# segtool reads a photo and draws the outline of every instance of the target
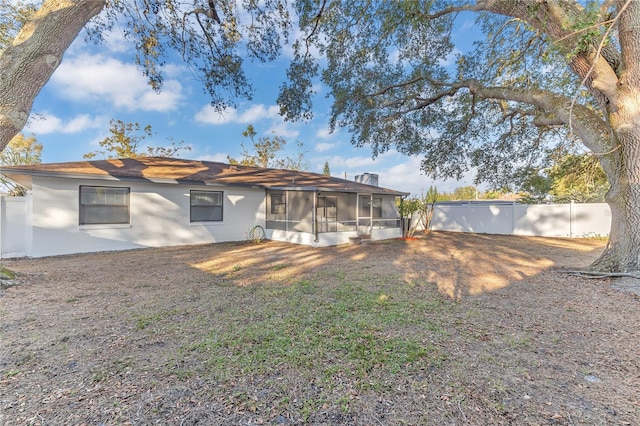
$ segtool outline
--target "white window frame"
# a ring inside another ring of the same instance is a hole
[[[130,187],[118,187],[91,185],[79,185],[79,226],[102,225],[130,225]],[[111,220],[105,218],[109,216],[109,211],[114,211],[118,215],[117,211],[121,211],[126,210],[126,214],[121,214],[122,220]],[[93,217],[89,217],[88,210],[93,210],[98,213]],[[121,195],[125,195],[124,199]]]
[[[190,190],[190,223],[201,223],[214,222],[218,223],[223,221],[224,217],[224,191],[195,190]],[[196,211],[210,211],[206,218],[194,217],[194,206]],[[211,203],[206,203],[206,197],[197,197],[197,195],[213,195],[211,198]],[[194,200],[203,203],[201,204],[194,204]],[[217,217],[216,213],[219,209],[219,220]]]

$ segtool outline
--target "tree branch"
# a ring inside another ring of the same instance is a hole
[[[425,77],[420,76],[410,80],[396,84],[391,85],[383,87],[383,88],[376,92],[370,93],[363,96],[361,98],[370,97],[374,97],[383,95],[390,91],[390,90],[395,89],[406,87],[419,82],[420,81],[425,80]]]
[[[361,98],[373,98],[387,94],[390,90],[404,87],[421,80],[426,80],[434,87],[442,89],[428,98],[414,97],[412,105],[388,115],[387,118],[393,119],[425,108],[436,103],[445,97],[454,95],[461,90],[467,90],[474,98],[471,114],[475,114],[475,105],[476,101],[495,99],[535,106],[541,112],[537,114],[527,111],[527,115],[534,116],[534,123],[538,125],[567,125],[571,122],[574,129],[587,147],[593,151],[600,152],[610,150],[613,146],[606,145],[609,133],[609,128],[606,122],[595,112],[583,105],[575,104],[570,110],[571,100],[563,96],[549,91],[537,89],[521,89],[510,87],[491,87],[482,85],[480,81],[473,79],[450,82],[439,81],[426,76],[422,76],[408,81],[385,87],[375,92],[364,95]]]
[[[38,93],[58,67],[66,50],[89,20],[100,13],[105,5],[105,0],[77,1],[62,2],[53,0],[46,0],[35,14],[32,20],[24,26],[12,44],[0,54],[0,67],[2,74],[0,81],[0,151],[4,148],[9,142],[24,126],[31,110],[33,102]]]
[[[323,0],[319,10],[315,18],[314,19],[314,26],[310,33],[309,34],[305,39],[306,48],[306,52],[309,53],[309,48],[311,44],[311,37],[315,34],[319,27],[320,23],[322,17],[327,4],[327,0]]]
[[[455,95],[460,88],[452,88],[451,89],[438,93],[428,98],[421,98],[417,97],[413,100],[417,101],[415,105],[411,107],[397,112],[392,116],[399,116],[408,114],[408,113],[422,109],[435,103],[444,97],[451,96]]]

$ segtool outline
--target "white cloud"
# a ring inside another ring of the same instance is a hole
[[[195,157],[196,160],[205,161],[219,162],[226,163],[228,162],[228,157],[227,159],[228,154],[220,153],[217,153],[213,154],[207,154]]]
[[[329,127],[324,127],[317,131],[316,134],[317,137],[323,139],[330,139],[336,136],[339,132],[339,130],[337,130],[332,133]]]
[[[132,43],[126,40],[122,31],[114,31],[102,32],[103,41],[104,40],[102,44],[107,48],[109,52],[117,53],[121,53],[126,52],[132,50]]]
[[[57,117],[52,115],[42,114],[41,116],[33,120],[28,122],[24,129],[25,133],[33,133],[37,135],[42,134],[59,133],[62,128],[64,127],[61,119]]]
[[[432,185],[437,188],[439,192],[450,192],[459,187],[468,185],[472,185],[473,172],[467,172],[460,181],[451,179],[447,180],[435,180],[423,174],[420,169],[421,158],[401,156],[402,162],[395,160],[391,166],[378,168],[371,172],[379,174],[379,186],[394,189],[405,192],[408,192],[413,195],[419,196],[427,192]]]
[[[137,108],[148,111],[157,111],[161,112],[168,111],[175,109],[183,97],[181,84],[175,80],[168,80],[163,83],[162,91],[158,93],[152,90],[148,90],[140,94],[139,99],[137,102],[142,104],[143,108]]]
[[[280,136],[286,139],[287,141],[296,139],[301,133],[297,130],[292,128],[284,122],[280,121],[281,122],[276,122],[272,124],[266,133],[269,135],[275,135]]]
[[[333,149],[337,147],[339,143],[333,143],[321,142],[317,144],[316,144],[314,148],[314,151],[319,152],[325,152]]]
[[[89,129],[93,129],[106,128],[107,122],[106,118],[96,117],[91,117],[85,113],[81,115],[77,116],[68,121],[63,130],[64,133],[79,133],[85,130]]]
[[[235,108],[227,108],[221,111],[216,110],[216,109],[209,105],[205,105],[201,110],[196,113],[195,118],[196,122],[208,124],[219,125],[238,122],[238,117],[237,112]]]
[[[343,178],[353,180],[355,176],[365,173],[378,174],[378,184],[382,187],[410,193],[418,196],[428,190],[430,186],[436,186],[440,192],[451,192],[457,187],[467,185],[464,181],[460,182],[453,180],[441,180],[435,181],[421,173],[420,167],[421,159],[416,157],[408,157],[393,150],[380,155],[375,159],[363,156],[345,157],[336,156],[322,159],[317,157],[317,163],[321,165],[328,161],[333,176]],[[321,166],[317,166],[315,171],[319,172]]]
[[[279,119],[279,107],[275,105],[267,106],[260,104],[253,104],[245,110],[241,112],[234,108],[230,107],[223,110],[219,111],[209,105],[204,106],[194,117],[197,122],[216,125],[220,125],[232,123],[249,124],[257,122],[264,119]]]
[[[92,117],[86,114],[79,115],[66,121],[52,114],[46,113],[42,113],[31,120],[25,128],[25,133],[32,133],[37,136],[40,135],[58,133],[68,134],[79,133],[91,129],[108,128],[108,120],[104,117]]]
[[[422,174],[420,172],[420,160],[414,157],[405,157],[406,161],[394,165],[389,168],[380,171],[379,182],[380,186],[395,189],[400,191],[409,192],[415,195],[420,195],[421,192],[425,192],[433,183]]]
[[[189,72],[188,68],[184,64],[168,63],[162,66],[162,71],[165,77],[178,78],[182,78],[185,74]]]
[[[57,88],[61,95],[76,101],[91,102],[99,101],[109,103],[118,108],[133,111],[137,110],[162,112],[174,110],[183,97],[181,84],[176,80],[165,80],[162,92],[158,93],[154,92],[148,84],[146,79],[135,65],[124,63],[116,59],[100,55],[93,55],[84,54],[64,60],[52,78],[52,85]]]
[[[198,111],[195,116],[195,121],[197,122],[219,126],[235,124],[253,124],[259,137],[276,135],[284,138],[288,141],[296,139],[300,135],[300,131],[293,125],[284,121],[279,114],[279,107],[275,105],[267,106],[263,104],[252,104],[242,111],[231,107],[225,109],[221,111],[217,110],[209,105],[205,106]],[[268,122],[267,126],[259,122],[266,121]]]
[[[250,107],[243,113],[239,116],[242,123],[251,123],[255,121],[261,120],[266,118],[273,119],[279,118],[279,108],[277,105],[273,105],[266,107],[262,104],[255,104]]]
[[[92,138],[87,140],[86,143],[88,147],[87,150],[92,151],[101,150],[100,143],[102,141],[107,137],[109,136],[109,132],[105,130],[105,131],[99,133],[94,135]]]
[[[361,157],[361,156],[346,158],[339,156],[335,156],[328,159],[329,164],[331,168],[343,168],[348,170],[346,171],[362,168],[371,167],[375,164],[375,160],[370,157]],[[367,172],[367,170],[363,170],[363,172]]]

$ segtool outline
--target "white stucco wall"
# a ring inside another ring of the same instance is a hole
[[[137,248],[207,243],[244,240],[249,229],[255,225],[265,226],[265,201],[264,190],[257,189],[204,186],[190,186],[167,183],[66,179],[34,177],[33,182],[32,223],[33,227],[32,243],[27,255],[33,257],[86,252],[118,250]],[[130,188],[130,225],[79,225],[79,185],[116,186]],[[203,190],[224,191],[223,222],[190,223],[190,190]]]
[[[297,244],[310,245],[316,247],[324,247],[350,243],[352,238],[358,238],[358,231],[331,232],[319,233],[317,241],[313,233],[307,233],[291,231],[266,229],[266,237],[269,239]],[[371,236],[371,240],[375,241],[395,238],[399,238],[403,235],[401,228],[386,228],[384,229],[373,229]]]

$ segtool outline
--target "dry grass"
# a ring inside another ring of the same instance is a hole
[[[334,424],[344,425],[449,424],[634,424],[640,416],[638,381],[640,377],[640,321],[638,296],[612,289],[608,281],[584,280],[564,274],[561,269],[587,266],[602,250],[603,241],[435,233],[424,239],[318,249],[272,242],[257,245],[238,243],[142,250],[5,262],[8,268],[19,273],[20,284],[0,292],[2,359],[0,366],[0,424]]]

